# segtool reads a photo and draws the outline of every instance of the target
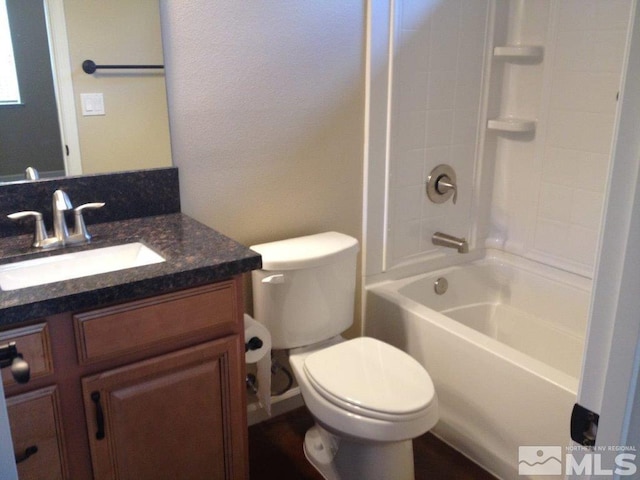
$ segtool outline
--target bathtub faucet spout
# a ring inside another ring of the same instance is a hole
[[[434,245],[447,247],[456,249],[460,253],[469,253],[469,248],[467,240],[464,238],[455,237],[441,232],[435,232],[432,237],[432,242]]]

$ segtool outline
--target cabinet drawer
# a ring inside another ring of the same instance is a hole
[[[62,442],[63,437],[61,427],[57,394],[55,387],[49,387],[6,399],[7,409],[12,435],[14,449],[17,459],[21,458],[17,465],[20,480],[55,480],[65,478],[64,448]]]
[[[237,323],[235,284],[229,281],[215,284],[74,315],[74,321],[80,362],[85,364],[137,351],[181,339],[207,334],[224,335],[234,331]]]
[[[50,374],[53,372],[53,364],[51,356],[50,342],[47,325],[46,323],[33,325],[4,331],[0,332],[0,344],[5,344],[11,342],[15,342],[18,351],[28,363],[30,367],[31,379]],[[1,369],[2,375],[2,382],[5,387],[16,384],[12,376],[9,368]]]

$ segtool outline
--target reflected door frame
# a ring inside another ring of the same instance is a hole
[[[54,84],[62,142],[64,151],[62,151],[65,168],[65,174],[70,175],[82,175],[81,155],[72,78],[71,62],[68,45],[66,24],[63,0],[43,0],[47,22],[52,69],[54,73]]]

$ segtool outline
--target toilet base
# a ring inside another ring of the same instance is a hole
[[[304,449],[306,458],[319,472],[327,480],[386,480],[390,479],[399,480],[414,480],[413,448],[411,439],[398,442],[364,443],[335,436],[317,424],[308,430],[305,436]]]

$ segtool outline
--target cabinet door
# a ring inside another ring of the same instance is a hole
[[[7,399],[7,410],[11,428],[14,449],[18,463],[17,467],[20,480],[53,480],[66,478],[61,427],[56,387],[48,387]]]
[[[82,379],[83,392],[94,474],[95,479],[173,480],[234,478],[232,459],[230,411],[229,365],[234,356],[229,353],[238,348],[234,336],[182,350]],[[234,399],[241,404],[242,399]]]

